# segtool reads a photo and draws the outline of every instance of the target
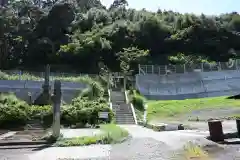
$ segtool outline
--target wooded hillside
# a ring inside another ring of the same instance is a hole
[[[14,69],[18,68],[27,69],[37,69],[47,64],[53,65],[55,70],[76,71],[86,73],[98,73],[100,69],[105,67],[112,71],[118,71],[125,66],[125,70],[136,69],[137,63],[146,64],[155,64],[188,63],[190,60],[195,62],[204,60],[213,61],[227,61],[230,57],[234,57],[238,56],[236,51],[240,49],[240,31],[240,15],[234,12],[215,16],[184,14],[159,10],[155,13],[144,10],[138,11],[131,9],[127,9],[127,0],[115,0],[111,7],[107,8],[101,4],[99,0],[70,0],[72,1],[60,0],[9,0],[8,4],[2,1],[3,6],[0,9],[0,69]]]

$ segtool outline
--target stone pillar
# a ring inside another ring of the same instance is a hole
[[[128,88],[126,87],[127,85],[127,77],[125,73],[124,76],[124,91]]]
[[[210,139],[215,142],[219,142],[224,141],[224,137],[222,125],[222,121],[218,120],[210,120],[212,121],[208,121],[209,130],[210,134]]]
[[[109,90],[111,87],[111,79],[110,72],[108,72],[108,81],[107,86]]]
[[[61,82],[59,80],[55,80],[54,83],[54,93],[52,97],[53,105],[53,136],[56,138],[58,138],[60,134],[60,113],[61,97]]]
[[[238,135],[240,138],[240,119],[236,119],[236,122]]]
[[[50,75],[50,65],[47,65],[45,70],[44,77],[44,83],[42,89],[43,87],[43,93],[45,94],[49,94],[50,86],[49,81],[50,83],[50,77],[49,79]]]

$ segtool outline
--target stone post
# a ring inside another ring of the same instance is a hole
[[[212,120],[208,122],[209,129],[210,135],[210,139],[215,142],[219,142],[224,141],[224,137],[222,125],[222,121],[218,120]]]
[[[126,88],[127,84],[127,77],[125,73],[124,75],[124,91],[126,91],[127,87]]]
[[[44,83],[42,89],[43,87],[43,92],[46,96],[47,93],[49,95],[50,86],[49,81],[50,83],[50,77],[49,79],[50,75],[50,65],[47,65],[45,70],[44,79]]]
[[[58,138],[60,134],[60,113],[61,97],[61,82],[59,80],[55,80],[54,83],[54,92],[52,97],[53,105],[53,136],[56,138]]]

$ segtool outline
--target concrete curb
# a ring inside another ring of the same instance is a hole
[[[7,140],[9,141],[0,141],[0,146],[13,146],[28,145],[48,145],[52,144],[52,143],[45,141],[13,141],[9,140],[11,141]]]
[[[149,124],[145,122],[141,121],[138,122],[139,125],[153,130],[158,132],[163,131],[173,131],[180,130],[184,130],[185,128],[183,124],[178,124],[174,125],[174,127],[168,124],[163,124],[165,123],[159,124]]]

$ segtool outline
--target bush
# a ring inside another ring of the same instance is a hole
[[[40,106],[34,105],[35,106],[31,106],[29,107],[30,113],[29,111],[29,116],[31,120],[37,119],[39,120],[43,120],[44,127],[45,126],[51,126],[53,121],[53,115],[52,106],[48,105],[44,106]]]
[[[91,78],[91,77],[86,76],[84,77],[80,77],[79,80],[80,82],[85,83],[89,85],[89,88],[83,92],[87,92],[85,94],[86,97],[86,95],[91,99],[95,99],[101,97],[103,97],[104,93],[104,88],[101,84],[101,83]]]
[[[0,71],[0,80],[7,80],[8,79],[8,75],[5,73]]]
[[[140,95],[135,94],[132,98],[132,104],[133,104],[135,108],[141,111],[142,111],[146,108],[144,108],[145,98]]]
[[[26,124],[26,123],[29,118],[29,107],[27,103],[16,98],[16,96],[12,94],[1,94],[0,97],[0,126],[1,128],[10,127],[15,127],[20,126]]]
[[[99,120],[101,121],[96,121],[98,120],[98,112],[105,111],[109,112],[109,118],[106,122],[111,122],[113,118],[113,113],[108,106],[105,99],[104,98],[100,98],[96,100],[92,101],[91,101],[87,98],[83,98],[79,97],[74,99],[73,100],[71,104],[72,105],[66,105],[61,107],[61,124],[68,125],[72,125],[81,124],[81,126],[85,126],[87,123],[93,125],[97,124],[99,122],[99,123],[103,123],[105,121]],[[53,119],[52,106],[30,106],[29,117],[31,117],[31,119],[39,119],[43,118],[44,125],[49,127],[52,123]]]
[[[21,126],[25,125],[28,120],[43,120],[44,125],[47,127],[51,126],[53,121],[53,115],[52,106],[48,105],[44,106],[29,106],[27,103],[16,98],[16,96],[12,94],[0,94],[0,127],[11,127],[10,124],[14,125],[13,127],[17,126]],[[93,125],[97,124],[98,122],[103,123],[103,120],[98,121],[98,113],[102,111],[109,112],[109,119],[105,122],[111,122],[114,116],[112,110],[108,106],[107,100],[100,96],[98,99],[91,100],[87,97],[80,97],[73,99],[71,105],[61,107],[61,124],[71,125],[82,124],[84,127],[87,123]]]
[[[84,125],[88,123],[92,125],[94,125],[98,123],[98,112],[104,111],[109,112],[109,119],[106,121],[109,122],[113,119],[113,113],[110,108],[109,108],[107,103],[102,103],[104,100],[101,98],[97,100],[91,101],[90,101],[87,99],[75,98],[77,99],[74,99],[71,105],[67,107],[64,108],[62,114],[62,122],[66,124],[74,124],[81,123]],[[99,121],[100,123],[104,121]]]

